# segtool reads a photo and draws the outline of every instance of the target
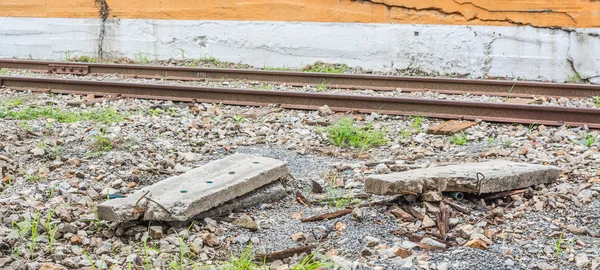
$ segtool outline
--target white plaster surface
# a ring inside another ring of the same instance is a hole
[[[376,70],[415,68],[428,72],[469,74],[473,77],[518,77],[534,80],[541,79],[565,81],[577,71],[582,78],[600,82],[600,28],[568,30],[537,28],[526,26],[514,27],[484,26],[427,25],[336,23],[161,20],[109,19],[106,24],[106,34],[102,44],[105,57],[127,57],[134,58],[134,54],[147,53],[150,59],[181,58],[181,49],[187,58],[214,57],[223,61],[239,62],[257,66],[296,67],[320,61],[334,63],[341,63]],[[0,18],[0,58],[35,58],[57,60],[64,59],[67,50],[72,55],[96,55],[99,47],[100,20],[91,19]]]

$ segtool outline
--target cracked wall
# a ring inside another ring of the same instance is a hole
[[[575,27],[582,28],[600,27],[600,1],[580,0],[549,1],[545,0],[410,0],[288,0],[284,1],[274,0],[199,0],[106,0],[107,4],[111,7],[111,18],[132,19],[220,20],[282,21],[321,22],[344,22],[422,24],[483,25],[526,25],[538,27],[571,28]],[[92,0],[0,0],[0,17],[94,18],[97,12]]]
[[[192,0],[0,0],[0,57],[63,59],[65,52],[70,51],[72,55],[96,55],[106,57],[133,57],[133,54],[143,52],[160,59],[178,57],[182,49],[188,57],[212,56],[225,61],[243,62],[258,66],[299,66],[318,61],[337,62],[377,70],[416,68],[429,72],[469,74],[474,77],[515,77],[563,81],[577,73],[582,78],[600,84],[600,1],[580,0],[547,1],[537,0],[427,0],[288,0],[284,1],[266,0],[206,0],[201,2]],[[111,9],[109,15],[103,18],[98,12],[102,2]]]

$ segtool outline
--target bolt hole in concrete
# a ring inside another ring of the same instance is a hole
[[[212,184],[214,182],[210,181],[206,181],[207,184]]]
[[[232,175],[236,173],[232,171],[227,174]]]
[[[181,190],[180,193],[187,193],[187,190]]]
[[[260,162],[254,161],[256,162],[252,162],[255,164],[260,164]]]

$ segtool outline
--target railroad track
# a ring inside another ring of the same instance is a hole
[[[493,122],[557,125],[581,126],[586,125],[591,128],[600,128],[600,109],[496,103],[469,102],[426,99],[333,94],[254,90],[244,89],[203,87],[161,84],[133,83],[25,77],[0,76],[0,86],[17,90],[48,91],[59,93],[109,95],[127,97],[196,102],[207,102],[234,105],[265,106],[275,104],[283,108],[313,110],[326,104],[334,111],[351,111],[365,113],[376,112],[386,114],[409,115],[416,115],[439,118],[472,120],[477,119]]]
[[[531,97],[535,96],[558,97],[575,97],[584,98],[600,96],[600,85],[553,83],[527,82],[500,80],[482,80],[447,78],[415,77],[373,75],[365,74],[338,74],[257,70],[178,67],[142,65],[129,65],[94,63],[58,62],[23,60],[0,60],[0,68],[33,70],[39,72],[50,72],[62,74],[121,74],[127,76],[143,78],[158,78],[184,80],[245,80],[275,83],[284,83],[297,86],[326,84],[329,88],[354,89],[366,89],[386,91],[394,91],[401,88],[403,92],[432,91],[447,94],[457,94],[488,95],[508,97]]]

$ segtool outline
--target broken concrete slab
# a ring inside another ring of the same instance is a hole
[[[285,162],[275,159],[242,154],[235,154],[223,159],[212,162],[178,176],[172,177],[145,188],[125,198],[106,201],[98,206],[98,215],[100,219],[118,222],[122,222],[140,219],[158,221],[187,221],[200,214],[285,177],[290,173]]]
[[[502,160],[496,160],[480,163],[468,163],[413,170],[383,175],[372,175],[365,180],[365,191],[371,193],[385,195],[408,194],[420,195],[428,191],[448,192],[453,191],[473,193],[493,193],[524,188],[541,184],[551,183],[557,180],[559,172],[558,167],[511,162]]]
[[[213,217],[224,216],[238,209],[242,209],[254,206],[259,204],[278,200],[288,195],[288,192],[281,182],[282,181],[277,181],[277,182],[266,185],[260,188],[242,196],[234,199],[214,208],[196,215],[193,219],[198,220],[208,217]]]
[[[476,122],[469,122],[461,121],[451,120],[442,123],[438,125],[431,127],[428,128],[427,133],[431,134],[440,135],[453,135],[457,133],[461,132],[477,124]]]

